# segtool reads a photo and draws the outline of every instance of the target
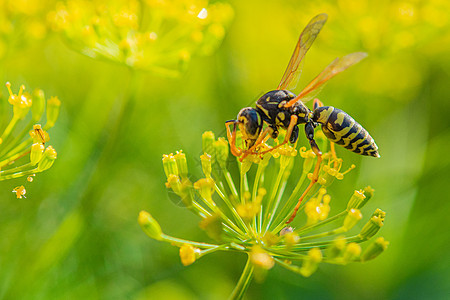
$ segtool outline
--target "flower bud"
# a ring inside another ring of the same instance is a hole
[[[11,85],[8,81],[6,84],[9,92],[9,96],[8,101],[12,106],[13,104],[13,109],[14,117],[20,119],[24,119],[27,114],[29,110],[32,105],[32,101],[31,97],[27,94],[22,93],[24,92],[25,86],[21,84],[18,94],[13,94],[12,90],[11,89]]]
[[[360,210],[352,208],[352,209],[349,210],[347,215],[344,220],[343,224],[343,228],[347,231],[353,228],[362,218],[363,217],[361,212],[360,211]]]
[[[361,261],[365,262],[366,261],[376,258],[379,255],[385,250],[386,250],[389,243],[388,241],[385,241],[383,237],[378,237],[372,244],[368,246],[364,252],[361,257]]]
[[[184,244],[184,245],[180,247],[180,249],[179,253],[181,261],[184,266],[187,266],[195,262],[196,260],[199,256],[201,252],[200,249],[196,248],[189,244]]]
[[[40,120],[44,112],[45,108],[45,97],[44,92],[40,89],[36,89],[33,93],[33,103],[31,108],[32,112],[32,122],[36,122]]]
[[[267,231],[264,235],[262,239],[264,243],[264,245],[270,247],[277,244],[279,242],[280,238],[278,235],[271,233],[273,232]]]
[[[193,191],[193,186],[191,181],[187,178],[186,178],[182,180],[181,185],[181,192],[180,196],[182,200],[184,205],[187,207],[191,207],[194,198]]]
[[[360,239],[367,240],[374,236],[379,230],[383,225],[383,223],[385,216],[385,212],[384,212],[379,209],[377,209],[370,219],[362,229],[359,235]]]
[[[194,183],[194,188],[197,189],[202,198],[209,201],[212,201],[212,196],[214,192],[215,188],[215,184],[213,179],[211,178],[203,178],[198,180],[198,181]]]
[[[284,237],[285,244],[287,249],[293,248],[292,247],[300,242],[300,237],[294,232],[288,232],[283,235]],[[288,228],[287,226],[286,228]]]
[[[215,240],[220,241],[222,240],[223,226],[222,221],[219,215],[214,214],[205,218],[200,222],[199,227],[205,231],[209,237]]]
[[[244,204],[238,204],[236,208],[236,210],[239,216],[243,219],[248,222],[252,220],[259,212],[261,208],[260,203],[252,202],[248,202]]]
[[[362,204],[365,198],[366,198],[363,191],[362,190],[356,191],[355,189],[354,193],[350,199],[347,206],[347,211],[348,211],[353,208],[358,208],[356,209],[362,208],[363,205]]]
[[[41,172],[46,170],[50,168],[53,164],[55,160],[57,157],[57,153],[55,149],[51,146],[48,146],[44,152],[42,159],[39,161],[37,169],[37,172]]]
[[[33,166],[37,164],[41,159],[43,157],[44,149],[45,151],[45,146],[41,143],[33,143],[31,147],[30,157],[30,161]]]
[[[250,253],[250,257],[251,261],[255,267],[259,267],[263,269],[269,270],[270,269],[274,266],[275,262],[272,256],[271,256],[261,247],[257,245],[253,246]]]
[[[168,176],[166,184],[166,187],[171,189],[178,195],[180,195],[182,190],[180,178],[176,175],[172,174]]]
[[[33,140],[33,143],[45,143],[49,141],[50,139],[49,134],[44,130],[43,130],[41,125],[40,124],[37,124],[33,125],[33,130],[32,130],[29,132],[30,136]]]
[[[346,246],[345,236],[338,236],[333,242],[329,248],[328,246],[327,253],[327,257],[330,258],[335,258],[340,257],[344,250]]]
[[[345,249],[343,253],[343,260],[346,262],[351,262],[360,256],[361,252],[361,247],[359,244],[355,243],[349,243]]]
[[[163,163],[163,167],[167,178],[169,178],[170,175],[174,175],[178,176],[180,174],[179,173],[176,160],[172,153],[171,154],[165,155],[163,155],[163,160],[162,158]]]
[[[253,163],[252,156],[248,156],[248,159],[244,159],[244,160],[240,165],[241,170],[241,174],[246,174],[250,169]]]
[[[179,152],[178,150],[174,156],[174,157],[176,161],[177,167],[179,174],[182,178],[186,178],[188,174],[188,170],[186,157],[184,153],[183,154],[181,149]]]
[[[267,165],[268,165],[269,161],[272,156],[270,152],[265,154],[264,154],[262,158],[259,163],[264,169]]]
[[[306,147],[301,147],[300,149],[300,153],[301,157],[305,159],[303,165],[303,173],[309,173],[312,168],[314,163],[314,159],[316,156],[312,150],[306,150]]]
[[[205,177],[210,178],[211,176],[212,168],[211,155],[205,153],[199,157],[201,158],[202,169],[205,176]]]
[[[138,222],[140,225],[142,229],[149,237],[154,239],[157,240],[162,240],[162,236],[161,238],[162,233],[161,228],[159,224],[149,213],[145,211],[141,211],[139,214],[138,218]]]
[[[316,271],[319,263],[322,261],[322,254],[321,252],[318,248],[314,248],[308,251],[308,257],[304,260],[301,269],[300,267],[300,272],[303,276],[308,277]]]
[[[267,253],[263,248],[258,245],[256,245],[252,247],[250,254],[250,260],[254,267],[254,277],[257,282],[262,282],[266,276],[268,271],[269,270],[274,266],[275,262],[272,256]]]
[[[359,208],[361,208],[373,197],[374,193],[375,190],[369,186],[368,186],[364,188],[364,194],[366,198],[364,199]]]
[[[207,131],[203,133],[202,138],[202,148],[203,152],[209,154],[214,160],[215,153],[215,149],[214,145],[215,141],[215,136],[213,132],[211,131]]]
[[[60,110],[61,102],[56,96],[52,96],[47,102],[47,122],[45,126],[46,129],[53,127],[55,123],[58,118]]]
[[[228,158],[229,150],[228,144],[226,140],[225,139],[221,137],[214,143],[216,154],[216,158],[220,166],[225,169],[226,167],[226,163]]]

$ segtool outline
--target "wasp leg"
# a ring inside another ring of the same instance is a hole
[[[254,150],[255,151],[257,147],[267,140],[266,137],[272,129],[271,127],[267,127],[264,131],[261,132],[254,144],[254,145],[244,152],[240,160],[242,162],[244,158],[251,154],[255,154]]]
[[[330,148],[332,156],[334,160],[334,168],[338,168],[339,162],[338,164],[338,160],[335,149],[335,145],[334,143],[330,141]]]
[[[233,119],[233,121],[229,121],[225,123],[227,130],[227,137],[229,141],[230,146],[230,150],[233,155],[237,157],[238,157],[242,155],[242,150],[237,147],[236,146],[236,123]],[[233,133],[231,133],[230,127],[229,129],[230,124],[233,124],[234,126]]]
[[[292,215],[286,223],[287,224],[291,223],[295,217],[298,211],[303,200],[318,180],[321,162],[322,162],[322,154],[319,148],[314,139],[314,125],[311,123],[307,123],[305,127],[305,131],[310,143],[312,151],[316,154],[317,160],[310,183],[303,193],[299,199],[297,204],[294,209]]]
[[[291,118],[289,125],[287,129],[285,137],[283,142],[278,145],[275,146],[268,150],[264,151],[258,154],[264,155],[262,154],[264,154],[274,150],[275,149],[284,145],[290,141],[291,137],[295,127],[297,124],[298,118],[296,115],[292,115]]]

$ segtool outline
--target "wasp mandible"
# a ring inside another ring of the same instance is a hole
[[[330,79],[365,58],[367,54],[363,52],[355,52],[334,60],[297,95],[291,92],[296,86],[299,80],[301,72],[301,62],[327,20],[327,14],[322,13],[316,16],[310,21],[301,34],[286,70],[277,89],[265,94],[256,101],[256,108],[248,107],[241,109],[236,120],[226,121],[227,134],[232,154],[239,157],[241,161],[250,154],[257,154],[261,155],[289,142],[293,144],[297,141],[300,128],[296,125],[304,124],[306,136],[314,152],[318,158],[311,181],[311,185],[317,181],[322,155],[320,150],[314,139],[314,129],[320,124],[325,135],[331,142],[338,144],[355,153],[368,156],[379,157],[378,148],[373,139],[367,131],[349,115],[340,109],[329,106],[323,106],[319,100],[315,98],[312,111],[305,105],[320,89]],[[286,129],[286,134],[283,142],[265,151],[257,151],[262,145],[270,137],[277,138],[280,128]],[[236,146],[236,134],[237,126],[241,132],[244,145],[243,149]],[[288,222],[292,221],[305,193],[300,199],[292,217]],[[230,125],[235,125],[232,131]],[[263,124],[267,125],[263,131]],[[305,192],[309,191],[309,187]]]

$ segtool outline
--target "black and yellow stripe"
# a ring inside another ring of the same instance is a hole
[[[263,120],[257,110],[251,107],[247,107],[242,109],[238,114],[237,119],[237,123],[242,133],[244,141],[246,141],[247,147],[253,146],[258,137],[261,132],[263,125]]]
[[[328,106],[326,106],[317,108],[314,112],[313,121],[322,124],[322,129],[327,138],[336,143],[355,153],[368,156],[379,157],[378,148],[373,139],[367,131],[349,115],[340,109]]]

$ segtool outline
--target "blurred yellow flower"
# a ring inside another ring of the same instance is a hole
[[[119,0],[111,1],[97,0],[93,1],[79,0],[70,0],[65,3],[59,3],[56,10],[49,14],[54,29],[63,33],[70,46],[81,53],[94,58],[105,59],[127,65],[132,68],[152,71],[167,75],[176,75],[185,68],[192,55],[207,55],[214,51],[224,37],[225,29],[234,14],[231,8],[227,3],[218,3],[210,4],[205,0],[145,1],[131,1]]]
[[[26,45],[42,39],[46,37],[48,32],[47,13],[54,5],[56,1],[52,0],[0,0],[0,58],[2,58],[6,55],[15,51],[25,48]]]

